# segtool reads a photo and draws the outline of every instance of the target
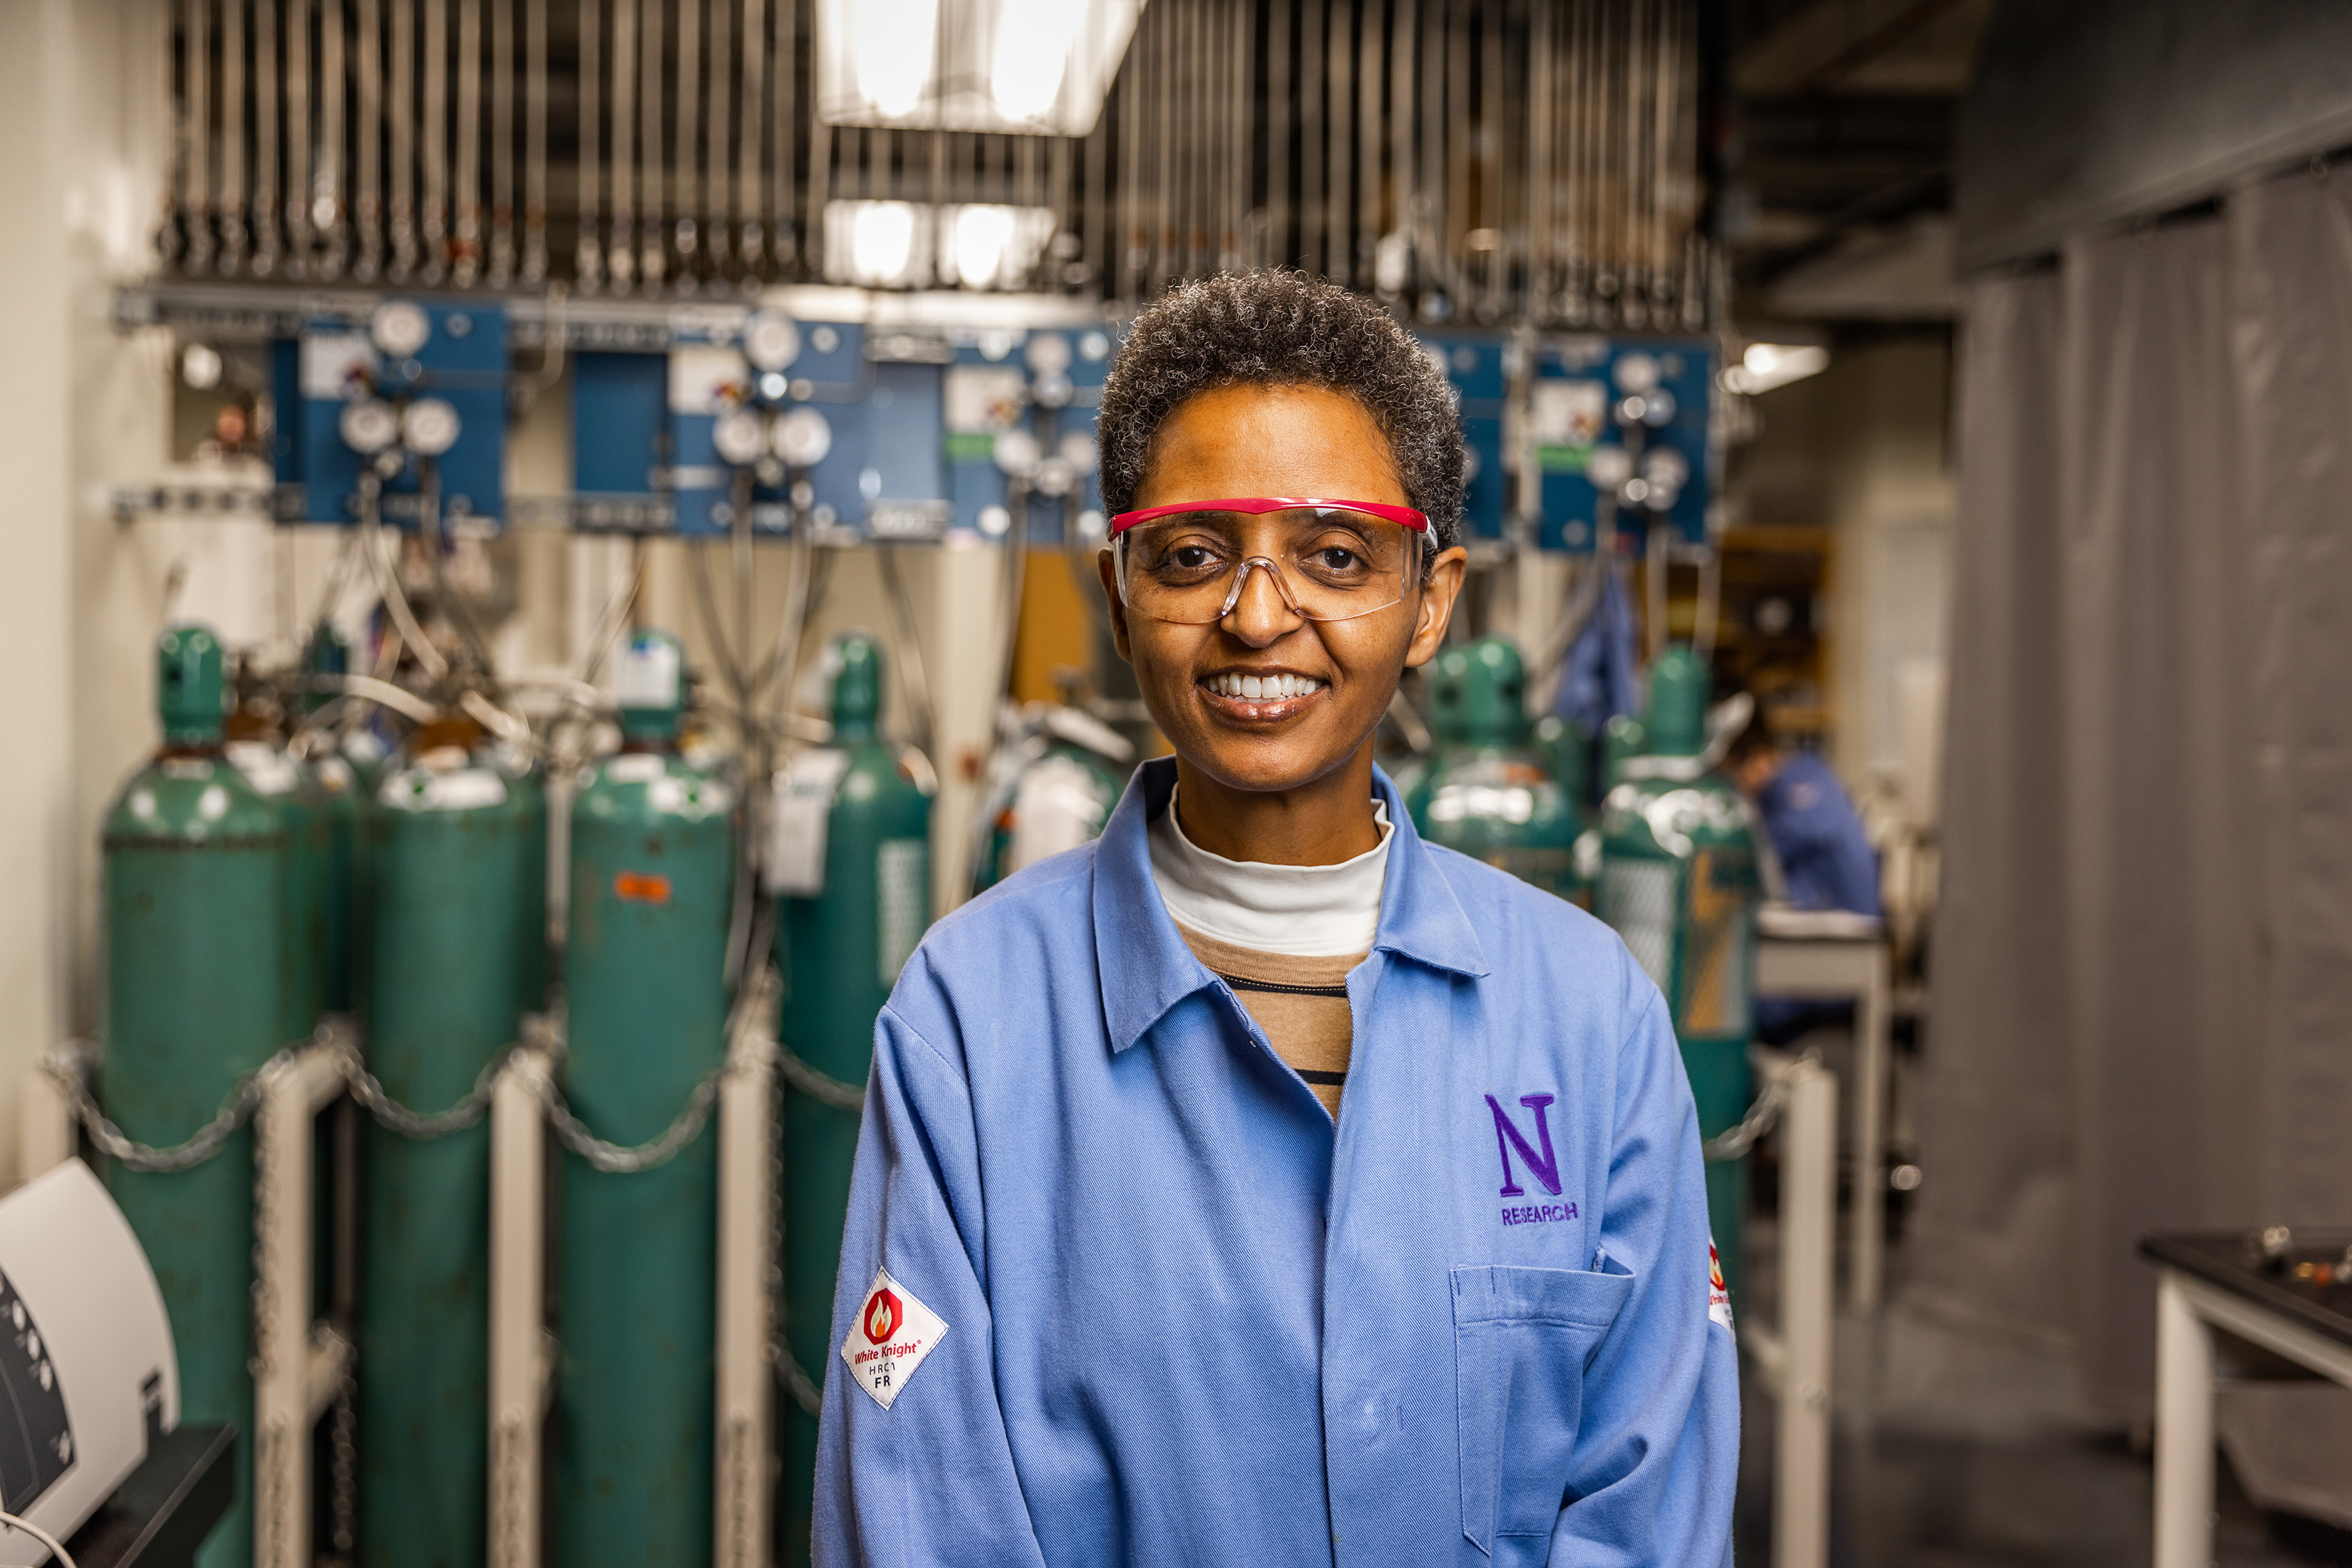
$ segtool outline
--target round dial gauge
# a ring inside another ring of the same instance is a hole
[[[454,406],[443,399],[427,397],[411,403],[401,417],[401,434],[407,447],[425,457],[439,457],[454,447],[460,433],[460,419]]]

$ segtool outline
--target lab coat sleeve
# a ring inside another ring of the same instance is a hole
[[[1643,983],[1649,999],[1620,1052],[1614,1144],[1608,1178],[1599,1267],[1633,1274],[1633,1286],[1589,1366],[1566,1505],[1554,1530],[1549,1560],[1554,1568],[1728,1568],[1739,1422],[1737,1367],[1732,1331],[1710,1318],[1710,1239],[1698,1123],[1678,1048],[1660,997]]]
[[[961,1563],[1042,1565],[1043,1560],[1013,1460],[995,1383],[976,1135],[968,1085],[950,1062],[890,1008],[881,1013],[856,1152],[825,1366],[808,1369],[824,1382],[814,1505],[813,1555],[817,1568]],[[947,1324],[929,1354],[905,1376],[887,1410],[852,1374],[838,1353],[861,1315],[878,1268]]]

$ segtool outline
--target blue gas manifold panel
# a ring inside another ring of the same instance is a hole
[[[1709,437],[1714,363],[1713,347],[1704,340],[1571,337],[1548,339],[1538,345],[1529,394],[1528,434],[1537,491],[1538,542],[1545,550],[1592,552],[1604,519],[1630,539],[1644,536],[1653,520],[1664,520],[1684,543],[1704,543],[1714,478]]]
[[[1505,424],[1511,344],[1500,335],[1423,331],[1419,336],[1425,352],[1445,376],[1454,399],[1467,455],[1464,521],[1466,539],[1500,542],[1505,536],[1509,500],[1505,440]]]
[[[944,369],[944,443],[954,526],[992,539],[1008,533],[1013,520],[1009,508],[1016,490],[1026,499],[1026,539],[1037,546],[1065,542],[1066,523],[1073,514],[1083,528],[1090,516],[1098,530],[1102,504],[1096,477],[1095,421],[1115,344],[1106,330],[1087,329],[965,330],[949,335],[951,361]]]
[[[386,523],[415,526],[430,471],[441,521],[501,524],[509,366],[505,314],[494,304],[447,305],[395,300],[378,305],[366,316],[323,313],[307,319],[298,338],[273,344],[272,374],[275,421],[269,446],[277,482],[286,489],[283,520],[348,524],[356,521],[362,468],[394,469],[383,484],[381,511]]]

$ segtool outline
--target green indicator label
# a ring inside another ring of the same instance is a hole
[[[995,435],[986,432],[949,432],[944,438],[944,447],[947,458],[950,462],[992,462]]]
[[[1538,461],[1543,471],[1549,473],[1583,473],[1586,469],[1592,447],[1589,446],[1543,445],[1537,447]]]

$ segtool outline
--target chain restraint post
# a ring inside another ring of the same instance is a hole
[[[714,1560],[719,1568],[766,1568],[770,1560],[773,1362],[773,1116],[776,1046],[764,1026],[773,1006],[765,986],[760,1003],[744,1009],[719,1101],[719,1147]]]
[[[260,1073],[256,1140],[255,1294],[256,1568],[310,1568],[312,1522],[312,1428],[353,1373],[353,1346],[313,1313],[314,1128],[318,1115],[344,1093],[354,1054],[346,1026],[330,1022],[311,1045],[275,1059]]]
[[[551,1089],[550,1048],[536,1042],[509,1055],[493,1083],[490,1102],[491,1138],[488,1450],[491,1458],[488,1530],[491,1568],[537,1568],[541,1557],[542,1429],[552,1383],[553,1349],[545,1329],[544,1271],[546,1214],[545,1106]]]
[[[1813,1051],[1800,1056],[1753,1047],[1748,1058],[1764,1088],[1748,1117],[1738,1127],[1707,1149],[1709,1159],[1737,1158],[1778,1121],[1782,1158],[1779,1247],[1780,1322],[1769,1326],[1750,1321],[1738,1327],[1739,1340],[1776,1400],[1772,1563],[1775,1568],[1826,1568],[1828,1553],[1838,1137],[1837,1079]]]

